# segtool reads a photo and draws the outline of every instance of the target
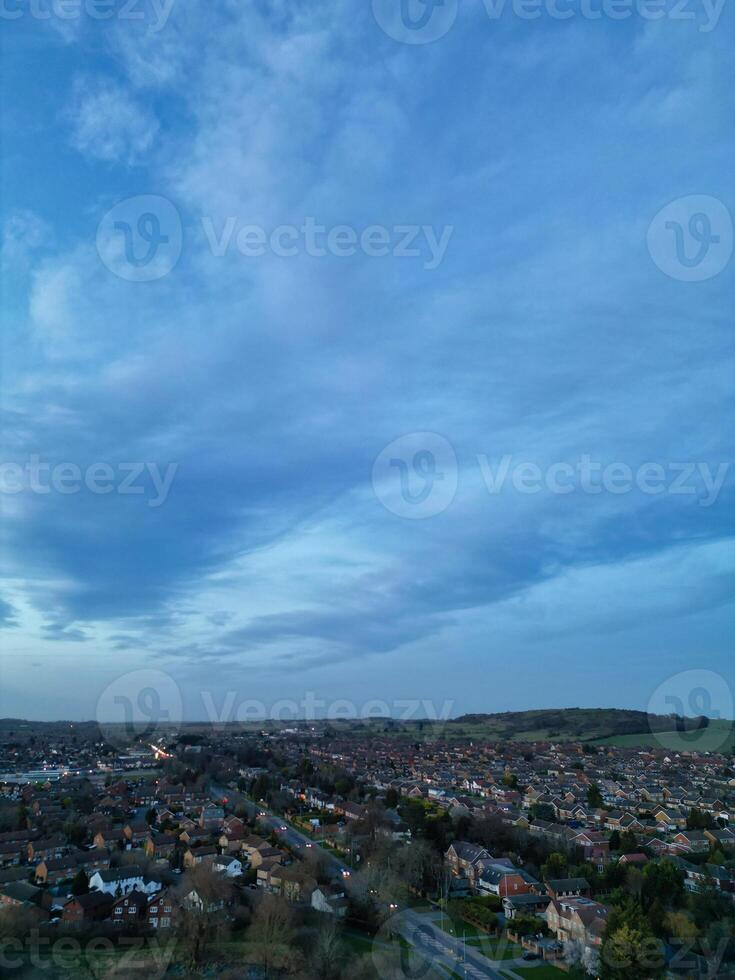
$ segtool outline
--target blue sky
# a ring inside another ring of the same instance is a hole
[[[2,358],[3,464],[111,468],[111,492],[12,490],[6,466],[0,536],[0,716],[87,718],[119,677],[155,668],[174,679],[187,717],[205,717],[203,700],[300,698],[452,701],[454,712],[578,705],[646,706],[661,684],[680,690],[682,672],[699,671],[726,713],[733,683],[732,315],[734,304],[732,86],[733,11],[689,3],[685,20],[667,3],[662,19],[587,17],[577,3],[561,21],[547,2],[531,20],[508,8],[494,18],[480,0],[430,11],[455,20],[431,43],[405,43],[393,29],[398,3],[216,2],[138,3],[104,21],[92,19],[88,0],[77,17],[40,19],[23,3],[3,27],[2,179],[4,312]],[[142,256],[148,236],[169,236],[140,282],[125,264],[124,225]],[[590,493],[577,470],[584,457],[623,468],[619,482]],[[640,489],[645,464],[664,468],[660,493]],[[143,468],[139,493],[120,492],[125,465]],[[267,244],[257,256],[236,243],[247,225]],[[531,493],[516,469],[523,462],[539,469],[541,486]],[[506,456],[510,476],[495,493],[485,483]],[[372,254],[360,236],[372,226],[389,254]],[[308,245],[303,227],[308,220],[325,229],[319,250]],[[327,230],[340,227],[355,249],[325,245]],[[713,235],[705,265],[697,264],[697,237]],[[290,254],[278,254],[271,235],[284,226]],[[172,475],[163,499],[151,473]],[[690,261],[674,248],[679,226]],[[554,465],[564,467],[564,481],[546,479]]]

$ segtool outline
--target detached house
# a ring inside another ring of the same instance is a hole
[[[125,927],[134,925],[145,918],[149,899],[146,893],[133,889],[126,895],[122,896],[113,902],[110,917],[115,927]]]
[[[475,887],[482,872],[493,860],[489,852],[480,846],[464,841],[454,841],[449,847],[445,855],[446,862],[455,876],[467,878],[471,887]]]
[[[291,868],[284,868],[279,865],[275,865],[267,871],[261,867],[258,872],[258,886],[281,895],[291,902],[297,902],[310,899],[311,894],[316,887],[316,880],[302,873]]]
[[[212,803],[210,803],[203,807],[199,820],[200,827],[209,830],[221,829],[225,816],[224,808]]]
[[[227,877],[233,878],[242,875],[243,869],[241,861],[233,856],[224,854],[215,856],[211,862],[211,867],[213,871],[223,874]]]
[[[552,901],[547,909],[547,923],[549,928],[560,942],[578,941],[591,948],[599,948],[607,922],[608,908],[588,898],[579,897]]]
[[[503,860],[492,864],[481,872],[477,882],[478,892],[495,895],[503,898],[515,895],[528,894],[540,883],[524,870],[516,868],[511,862]]]
[[[544,882],[549,898],[558,900],[573,897],[589,897],[591,891],[591,887],[588,881],[584,878],[567,878],[565,879],[554,879]]]
[[[173,921],[172,918],[174,908],[171,894],[167,889],[150,898],[147,905],[146,915],[149,926],[154,929],[165,929],[170,927]]]
[[[318,887],[313,890],[311,897],[311,907],[318,911],[342,917],[346,916],[347,906],[347,900],[343,892],[331,892],[323,887]]]

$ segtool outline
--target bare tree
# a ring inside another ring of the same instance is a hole
[[[340,967],[344,954],[344,947],[341,937],[341,927],[335,916],[325,915],[322,919],[312,951],[311,961],[316,976],[325,980],[338,977],[340,973]]]
[[[253,945],[257,960],[263,968],[266,978],[278,958],[279,949],[287,948],[292,941],[294,932],[293,914],[284,898],[274,895],[266,895],[259,903],[254,913],[248,935]]]
[[[436,889],[441,876],[442,862],[439,854],[427,841],[417,840],[402,848],[398,855],[398,867],[402,878],[410,888],[422,892]]]
[[[178,908],[176,918],[177,936],[185,949],[191,966],[197,966],[204,960],[208,944],[226,933],[230,924],[228,908],[232,900],[234,892],[233,886],[224,876],[213,871],[205,865],[198,865],[185,875],[176,891],[176,904]]]

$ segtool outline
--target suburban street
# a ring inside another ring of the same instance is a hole
[[[474,947],[450,935],[433,922],[430,914],[422,913],[412,909],[405,909],[395,916],[392,925],[393,930],[404,938],[415,950],[423,955],[434,964],[440,963],[455,973],[473,980],[503,980],[503,976],[514,976],[511,965],[514,961],[502,961],[503,973],[502,975],[492,962]],[[534,966],[531,962],[523,966]]]
[[[491,962],[475,948],[450,935],[433,922],[430,914],[421,913],[411,909],[403,909],[390,920],[392,932],[399,935],[432,964],[445,966],[449,971],[474,980],[504,980],[503,976]],[[334,854],[309,838],[283,818],[271,812],[262,804],[257,804],[241,793],[212,784],[211,791],[216,800],[243,805],[250,816],[256,816],[263,827],[274,831],[284,844],[295,850],[306,849],[307,845],[319,849],[336,878],[348,869]],[[513,976],[511,961],[503,961],[503,971],[506,976]]]
[[[336,877],[348,870],[344,863],[329,850],[322,847],[283,818],[269,811],[264,804],[257,804],[242,794],[236,791],[231,791],[219,786],[211,784],[211,793],[220,802],[226,799],[230,803],[235,803],[243,805],[251,817],[256,817],[263,828],[273,831],[283,844],[295,850],[306,850],[311,847],[319,849],[324,858],[326,864],[333,872]]]

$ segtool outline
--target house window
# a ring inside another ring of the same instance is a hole
[[[162,918],[161,923],[162,928],[164,928],[168,927],[170,923],[170,919],[166,917]]]
[[[128,908],[128,914],[135,914],[136,910],[135,906],[132,906]]]
[[[118,915],[122,914],[123,909],[120,907],[116,907],[115,912],[116,915]]]

